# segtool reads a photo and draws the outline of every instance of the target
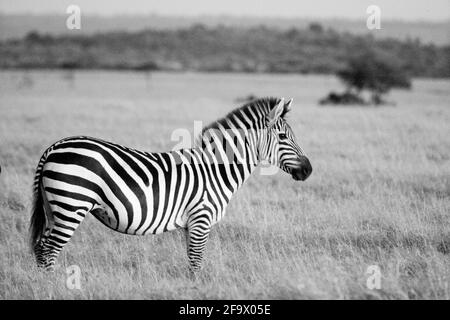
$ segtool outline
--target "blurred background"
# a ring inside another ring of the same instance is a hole
[[[32,0],[0,1],[0,24],[1,54],[0,68],[53,68],[114,69],[223,72],[306,73],[331,74],[341,68],[350,54],[368,47],[386,54],[388,59],[399,59],[400,67],[412,76],[429,77],[450,77],[448,44],[450,40],[449,0],[436,0],[431,4],[421,0],[396,2],[381,0],[376,4],[380,9],[381,29],[369,30],[366,24],[370,14],[365,12],[372,2],[368,1],[346,0],[336,4],[331,1],[322,0],[311,3],[291,0],[273,1],[243,1],[211,2],[206,0],[184,1],[156,1],[134,0],[125,2],[95,1],[43,1],[37,5]],[[66,10],[73,3],[81,9],[81,29],[71,29],[66,28],[66,21],[70,15]]]
[[[338,76],[347,89],[342,93],[331,92],[318,102],[322,104],[386,104],[382,96],[393,88],[411,88],[411,77],[450,78],[450,25],[448,0],[434,1],[432,6],[423,0],[390,2],[382,0],[377,3],[375,13],[369,1],[346,0],[337,5],[330,1],[321,0],[310,4],[293,0],[273,1],[229,1],[225,4],[213,4],[205,0],[197,0],[188,3],[174,0],[166,2],[135,0],[128,2],[78,1],[74,10],[70,1],[45,1],[37,6],[31,1],[2,1],[0,7],[0,68],[29,70],[44,69],[83,70],[127,70],[144,72],[146,80],[153,71],[182,72],[276,74],[321,74]],[[369,100],[360,97],[363,90],[372,95]],[[257,97],[250,92],[248,98]],[[73,77],[72,73],[66,73],[67,77]]]

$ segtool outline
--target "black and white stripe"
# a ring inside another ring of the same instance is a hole
[[[162,153],[147,153],[95,138],[80,136],[63,139],[55,143],[44,152],[37,167],[34,183],[34,207],[31,222],[31,242],[39,266],[52,270],[58,254],[87,214],[91,213],[106,226],[120,232],[134,235],[157,234],[179,228],[186,228],[189,265],[192,271],[200,270],[203,253],[212,225],[221,220],[232,196],[251,174],[262,159],[278,166],[298,180],[305,180],[311,172],[310,163],[294,140],[293,132],[284,118],[292,102],[285,103],[284,99],[266,98],[246,104],[205,128],[196,146],[192,148]]]

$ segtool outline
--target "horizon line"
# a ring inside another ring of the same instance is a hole
[[[210,14],[206,13],[194,14],[187,14],[183,15],[153,12],[143,13],[122,13],[102,14],[90,12],[87,12],[82,14],[89,17],[93,17],[109,19],[116,17],[142,17],[155,16],[163,18],[182,18],[186,19],[205,18],[224,18],[247,19],[259,19],[282,20],[288,21],[301,20],[331,21],[338,20],[353,22],[365,21],[367,17],[363,16],[361,18],[340,16],[321,17],[317,16],[286,16],[280,15],[276,16],[264,15],[252,15],[246,14],[238,15],[226,13],[220,14]],[[413,19],[397,17],[388,17],[383,19],[384,22],[416,23],[441,24],[446,23],[450,23],[450,17],[442,19]],[[27,11],[5,12],[0,9],[0,16],[31,16],[35,17],[58,16],[63,16],[68,15],[64,12],[51,11],[44,13],[40,13]]]

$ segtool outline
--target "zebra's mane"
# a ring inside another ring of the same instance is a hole
[[[253,114],[261,114],[266,115],[271,110],[280,102],[281,98],[269,97],[261,98],[249,102],[235,109],[230,112],[225,116],[217,120],[212,122],[208,125],[203,128],[201,134],[199,138],[201,139],[206,131],[213,129],[218,129],[219,125],[226,129],[230,128],[228,120],[234,116],[242,112],[247,113],[246,111],[250,110],[253,111]]]

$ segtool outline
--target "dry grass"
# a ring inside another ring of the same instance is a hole
[[[143,75],[122,73],[77,73],[73,79],[68,74],[37,72],[25,80],[21,73],[2,72],[0,76],[0,226],[0,299],[104,298],[189,299],[228,298],[311,299],[324,298],[351,299],[450,299],[450,108],[450,84],[445,81],[415,81],[413,92],[393,92],[391,97],[399,106],[369,109],[318,107],[315,102],[336,86],[335,80],[324,77],[169,74],[156,74],[146,80]],[[34,168],[43,150],[60,137],[81,134],[96,136],[150,151],[168,150],[176,143],[169,140],[173,129],[183,127],[192,130],[194,120],[209,121],[223,115],[233,107],[233,98],[250,94],[294,97],[294,110],[289,117],[302,147],[308,152],[315,170],[306,183],[297,183],[282,173],[275,176],[254,175],[231,202],[226,218],[214,228],[207,251],[204,271],[196,282],[188,278],[184,239],[182,232],[173,232],[157,236],[137,237],[122,235],[109,230],[92,217],[86,219],[61,254],[57,271],[53,274],[38,273],[27,247],[27,229],[30,213],[30,197]],[[81,290],[67,290],[65,267],[78,264],[82,272]],[[379,265],[382,272],[381,290],[369,290],[366,286],[368,265]]]

